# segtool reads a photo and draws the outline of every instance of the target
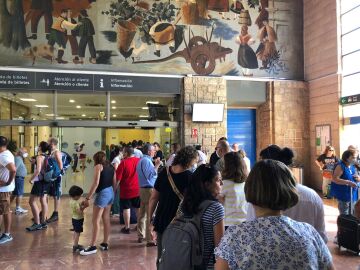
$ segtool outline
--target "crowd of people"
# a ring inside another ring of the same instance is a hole
[[[196,266],[200,269],[261,269],[265,266],[270,269],[334,269],[330,253],[326,245],[328,239],[325,229],[323,201],[315,191],[299,183],[294,177],[289,167],[293,162],[295,155],[292,149],[271,145],[260,152],[260,159],[252,168],[244,150],[235,143],[232,147],[224,136],[218,142],[208,162],[200,146],[181,146],[175,142],[171,146],[171,152],[166,159],[158,143],[145,143],[138,141],[111,147],[111,151],[99,151],[94,156],[94,173],[92,185],[86,193],[81,187],[72,186],[69,191],[73,230],[73,251],[85,255],[96,254],[98,247],[104,251],[109,250],[110,222],[110,213],[117,195],[125,224],[120,233],[130,234],[131,209],[135,209],[137,220],[137,241],[149,247],[157,246],[157,269],[165,269],[168,254],[180,254],[171,259],[180,263],[188,258],[181,255],[181,249],[176,250],[169,233],[174,234],[173,225],[182,220],[198,218],[201,222],[199,233],[202,240],[201,260]],[[32,186],[29,202],[33,218],[33,224],[25,229],[30,232],[45,229],[48,223],[58,220],[57,211],[61,194],[61,175],[51,183],[42,180],[46,158],[51,156],[58,164],[60,170],[64,170],[56,139],[52,138],[47,142],[40,142],[35,161],[35,170],[30,179]],[[321,170],[331,171],[331,177],[324,178],[323,194],[337,198],[340,214],[354,213],[349,202],[358,200],[359,164],[359,152],[351,145],[338,161],[333,147],[329,146],[315,162]],[[24,212],[20,205],[26,168],[20,163],[27,157],[25,149],[19,149],[15,157],[6,149],[7,139],[0,136],[0,194],[1,198],[0,213],[4,220],[5,230],[0,239],[0,245],[12,240],[11,233],[10,195],[16,199],[16,212]],[[92,203],[92,236],[86,248],[78,243],[83,230],[84,212]],[[54,198],[54,211],[48,219],[48,196]],[[103,222],[103,241],[97,246],[97,239]],[[40,209],[36,201],[40,201]]]

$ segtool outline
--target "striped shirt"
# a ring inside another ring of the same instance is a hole
[[[219,202],[215,202],[209,206],[204,213],[202,217],[202,228],[204,235],[204,247],[203,258],[208,261],[207,269],[213,269],[215,261],[214,258],[214,251],[215,247],[214,238],[214,226],[216,225],[224,219],[224,208]]]
[[[244,189],[245,183],[236,183],[231,180],[223,180],[223,185],[221,195],[225,197],[225,201],[224,205],[225,211],[225,226],[230,226],[239,224],[244,221],[246,221],[247,211],[248,206],[246,201]]]

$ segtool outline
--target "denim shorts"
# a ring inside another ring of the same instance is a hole
[[[112,204],[114,199],[114,194],[113,187],[111,186],[107,188],[106,188],[95,194],[95,198],[94,205],[99,206],[97,207],[103,208],[107,207],[107,206]]]
[[[12,195],[17,196],[23,196],[24,192],[24,177],[18,176],[16,176],[15,179],[15,188],[13,192],[12,191]]]

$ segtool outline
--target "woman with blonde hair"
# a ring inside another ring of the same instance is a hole
[[[323,191],[324,198],[328,198],[329,194],[329,185],[331,184],[331,180],[333,177],[333,172],[335,168],[335,166],[339,161],[339,160],[336,156],[335,148],[330,145],[325,148],[325,149],[322,155],[319,156],[315,161],[315,163],[319,168],[322,173],[323,180],[322,187],[322,193]]]

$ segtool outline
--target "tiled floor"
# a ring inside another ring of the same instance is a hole
[[[39,269],[43,270],[52,269],[74,269],[79,270],[83,269],[88,270],[106,269],[129,270],[155,270],[156,247],[148,248],[143,245],[136,242],[136,232],[129,235],[120,234],[121,227],[118,223],[118,218],[112,218],[111,241],[110,251],[104,252],[99,251],[96,255],[85,257],[78,255],[73,255],[72,250],[72,234],[69,230],[71,226],[71,220],[68,205],[68,199],[63,199],[59,222],[55,224],[51,224],[47,230],[30,233],[25,232],[24,228],[30,224],[30,214],[22,216],[13,216],[13,229],[14,241],[4,245],[0,246],[0,270],[6,270],[21,269],[28,270]],[[338,214],[335,201],[325,200],[326,223],[330,238],[329,247],[332,252],[336,269],[347,270],[358,270],[360,266],[360,257],[355,256],[344,251],[339,251],[337,246],[331,243],[336,231],[336,219]],[[81,237],[81,243],[87,245],[90,238],[91,231],[91,210],[86,210],[85,225],[85,231]],[[101,243],[102,237],[99,235],[98,243]],[[52,205],[52,201],[50,201],[50,209]]]

